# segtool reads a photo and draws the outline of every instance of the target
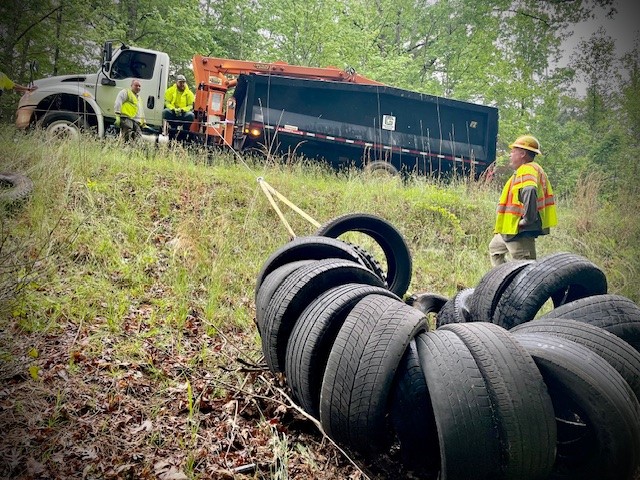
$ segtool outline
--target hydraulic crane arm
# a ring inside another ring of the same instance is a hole
[[[332,67],[307,67],[291,65],[283,62],[266,63],[210,57],[197,55],[192,58],[196,85],[218,86],[218,88],[224,90],[233,86],[234,77],[241,74],[256,73],[287,76],[291,77],[375,85],[383,85],[382,83],[365,77],[353,71],[347,71]]]

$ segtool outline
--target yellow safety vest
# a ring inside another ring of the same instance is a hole
[[[557,225],[557,212],[552,188],[546,174],[540,165],[534,162],[530,162],[521,165],[507,182],[504,187],[497,206],[497,215],[494,233],[513,235],[518,234],[518,223],[525,213],[525,206],[520,200],[519,193],[522,188],[530,186],[537,187],[537,209],[541,219],[543,230]]]
[[[170,109],[181,108],[186,111],[192,111],[195,98],[194,94],[190,90],[188,86],[185,86],[185,90],[181,93],[177,88],[175,84],[165,91],[165,107]]]
[[[129,89],[127,89],[127,100],[122,104],[121,109],[121,114],[127,117],[131,118],[135,118],[137,114],[138,110],[138,97]]]

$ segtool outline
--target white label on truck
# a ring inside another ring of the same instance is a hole
[[[383,115],[382,126],[383,129],[388,130],[395,131],[395,129],[396,117],[391,115]]]

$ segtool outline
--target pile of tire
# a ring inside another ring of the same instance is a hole
[[[273,373],[283,375],[295,401],[308,413],[319,420],[325,433],[342,447],[366,459],[398,448],[404,465],[414,477],[450,479],[633,479],[640,459],[640,307],[627,298],[608,294],[605,274],[581,255],[558,253],[535,261],[511,262],[490,270],[474,288],[462,290],[451,299],[435,293],[414,294],[403,300],[411,279],[411,256],[402,235],[384,219],[368,214],[350,214],[330,221],[313,236],[296,238],[273,253],[263,265],[256,283],[256,319],[266,363]],[[360,231],[372,237],[385,253],[386,271],[365,249],[336,238],[348,231]],[[542,307],[553,303],[548,314],[539,316]],[[435,329],[428,313],[436,314]]]

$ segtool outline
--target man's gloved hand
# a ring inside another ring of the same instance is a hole
[[[121,119],[120,115],[116,115],[115,122],[114,124],[116,128],[120,128],[121,120]]]
[[[140,127],[143,129],[147,127],[147,125],[145,121],[143,119],[140,123]]]

